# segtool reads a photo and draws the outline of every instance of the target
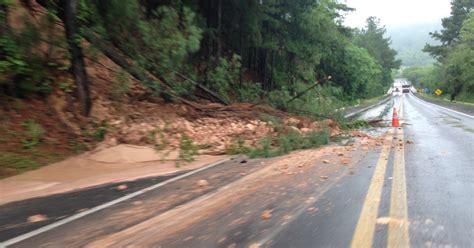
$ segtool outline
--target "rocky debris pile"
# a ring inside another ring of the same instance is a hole
[[[276,118],[278,124],[268,120],[264,121],[256,117],[242,116],[235,115],[228,117],[211,117],[205,116],[193,119],[177,116],[171,119],[156,119],[140,122],[111,121],[109,124],[114,132],[109,133],[105,143],[112,145],[119,143],[139,145],[153,145],[157,148],[169,150],[179,149],[182,144],[184,138],[190,140],[199,148],[201,154],[210,154],[223,153],[229,147],[238,143],[244,144],[248,146],[256,146],[265,136],[276,136],[280,132],[286,132],[295,131],[301,134],[305,134],[314,131],[328,130],[332,136],[340,134],[340,129],[334,121],[329,119],[321,122],[316,122],[303,117],[288,117]]]

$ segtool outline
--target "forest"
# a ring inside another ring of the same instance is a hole
[[[2,96],[23,98],[44,96],[59,86],[54,77],[64,71],[70,74],[75,84],[61,87],[70,87],[69,94],[78,102],[77,111],[87,117],[93,104],[89,91],[90,85],[84,57],[93,58],[100,52],[120,66],[119,76],[133,78],[148,88],[153,96],[160,97],[170,102],[204,100],[226,104],[233,102],[262,102],[287,111],[320,112],[322,108],[383,94],[392,82],[391,71],[399,67],[400,61],[395,59],[396,52],[390,48],[390,40],[386,35],[386,30],[375,17],[368,18],[366,28],[352,29],[343,25],[343,14],[351,9],[335,0],[314,1],[247,0],[243,1],[201,0],[197,1],[135,0],[56,0],[20,1],[2,0],[0,4],[1,25],[0,52],[0,92]],[[12,22],[11,14],[20,4],[30,12],[38,12],[37,4],[44,10],[40,18],[20,18],[23,23]],[[306,90],[309,93],[290,102],[291,98]]]
[[[456,100],[474,102],[474,15],[473,11],[474,5],[474,1],[453,0],[451,4],[451,16],[442,19],[442,28],[439,32],[435,31],[429,34],[440,44],[433,45],[428,43],[422,51],[428,52],[436,60],[435,64],[422,66],[420,65],[407,68],[402,72],[403,76],[407,78],[421,88],[428,88],[432,92],[438,88],[442,89],[451,101]]]

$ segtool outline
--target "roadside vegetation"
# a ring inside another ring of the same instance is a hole
[[[451,100],[456,100],[474,103],[474,69],[472,61],[474,57],[474,14],[472,11],[474,8],[474,1],[453,0],[451,4],[451,16],[442,19],[442,30],[431,33],[432,38],[440,43],[436,45],[427,44],[423,50],[427,52],[437,60],[436,64],[430,65],[409,67],[403,70],[402,76],[414,83],[417,88],[423,89],[427,88],[432,95],[437,88],[443,90],[443,96]]]
[[[20,125],[26,129],[24,137],[10,137],[7,142],[22,146],[22,150],[50,149],[52,139],[66,147],[65,155],[86,150],[105,140],[110,133],[119,132],[117,127],[105,120],[91,116],[92,109],[103,109],[104,99],[114,102],[114,108],[127,110],[125,105],[143,101],[162,104],[179,104],[201,112],[198,103],[215,103],[224,106],[242,102],[270,106],[286,113],[307,116],[315,119],[336,118],[336,110],[364,99],[380,96],[388,89],[393,80],[391,72],[400,66],[385,29],[375,17],[368,18],[366,28],[352,29],[343,25],[343,13],[352,10],[344,4],[334,0],[314,1],[234,1],[212,0],[200,1],[74,0],[56,1],[30,0],[24,1],[0,0],[0,98],[3,114],[11,117],[9,125]],[[288,132],[262,140],[260,148],[236,147],[246,153],[267,156],[286,153],[291,150],[318,146],[328,141],[326,131],[304,134]],[[194,143],[183,136],[181,158],[188,162],[195,153]],[[25,109],[31,108],[34,102],[41,102],[42,109],[15,119],[18,112],[12,105],[18,103]],[[169,145],[154,132],[149,142],[159,150]],[[109,84],[106,89],[97,82],[97,77]],[[138,115],[131,114],[121,119],[138,119]],[[112,75],[104,78],[100,70],[105,70]],[[11,161],[11,156],[6,154],[3,161]],[[48,119],[53,119],[60,124],[49,123]],[[279,148],[269,149],[269,143]]]

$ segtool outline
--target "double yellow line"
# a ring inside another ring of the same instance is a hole
[[[358,248],[372,247],[374,237],[374,233],[378,215],[385,175],[391,149],[395,134],[397,142],[394,147],[394,160],[392,178],[392,185],[391,192],[387,247],[409,247],[408,221],[407,206],[404,149],[404,135],[402,127],[395,130],[392,128],[386,138],[372,178],[352,240],[351,247]],[[403,97],[400,100],[399,115],[403,119]]]

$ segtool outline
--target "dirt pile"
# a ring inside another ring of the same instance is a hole
[[[190,141],[199,149],[201,154],[217,154],[224,153],[228,147],[239,143],[249,146],[256,146],[265,136],[276,136],[280,133],[286,133],[293,131],[304,134],[314,131],[329,130],[331,136],[340,134],[340,129],[334,121],[328,119],[324,121],[313,121],[305,117],[290,116],[287,114],[268,107],[257,107],[253,108],[248,104],[236,104],[226,107],[215,104],[201,104],[202,110],[197,110],[181,104],[161,104],[141,102],[137,104],[141,107],[131,106],[121,115],[113,108],[108,108],[105,103],[101,107],[102,111],[117,112],[113,114],[103,112],[100,116],[114,116],[114,119],[103,118],[108,124],[108,132],[105,140],[100,147],[114,146],[118,143],[140,145],[152,145],[159,150],[175,150],[180,148],[186,140]]]

